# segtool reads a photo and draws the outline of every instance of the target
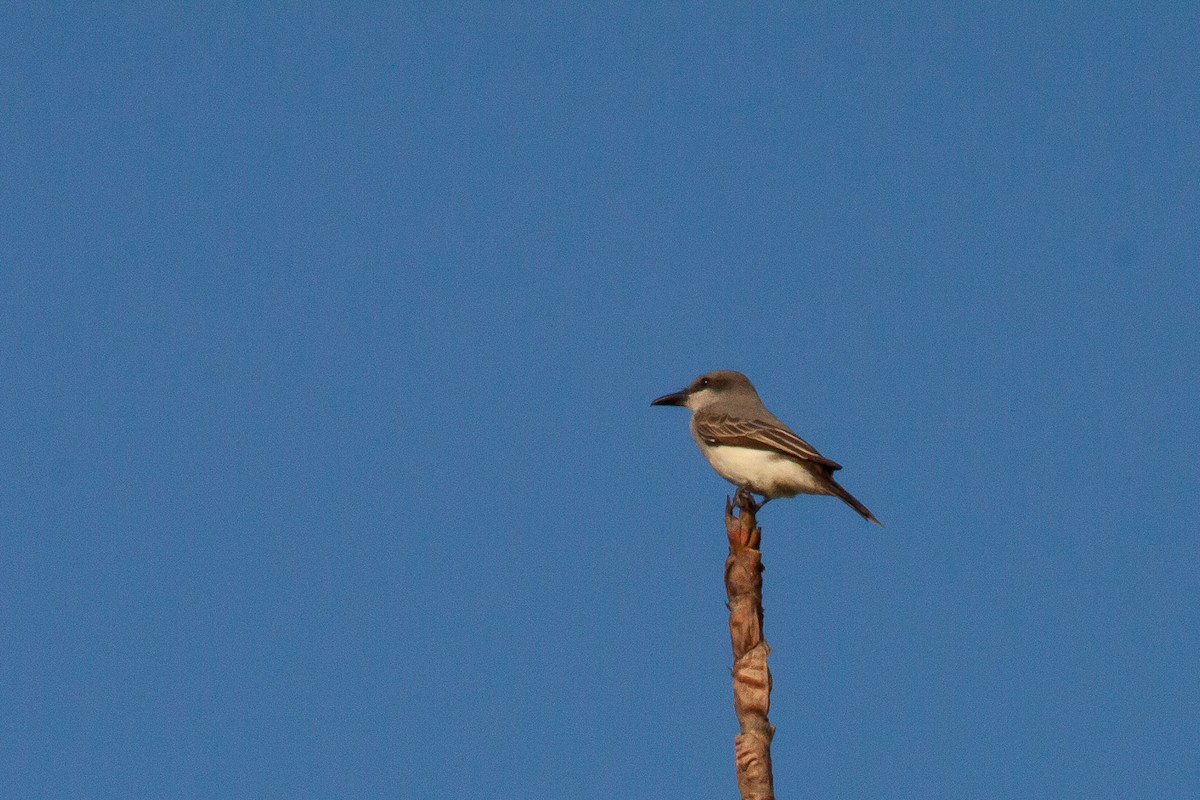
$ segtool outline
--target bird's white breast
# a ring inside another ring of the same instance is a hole
[[[823,483],[819,481],[810,468],[794,460],[768,450],[723,445],[713,446],[696,436],[697,444],[710,464],[719,475],[737,486],[749,486],[757,493],[772,497],[789,497],[799,494],[827,494]]]

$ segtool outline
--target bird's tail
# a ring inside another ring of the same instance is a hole
[[[883,524],[875,517],[871,511],[831,477],[827,480],[832,494],[839,498],[850,506],[867,520],[873,522],[883,528]]]

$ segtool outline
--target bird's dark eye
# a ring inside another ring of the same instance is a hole
[[[700,384],[702,386],[708,386],[710,383],[710,379],[706,377],[702,378],[701,377]]]

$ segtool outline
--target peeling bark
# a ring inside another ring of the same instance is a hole
[[[742,800],[774,800],[770,748],[775,727],[768,722],[771,682],[767,659],[770,649],[763,636],[762,583],[762,567],[760,550],[761,530],[756,525],[757,506],[749,495],[739,492],[735,499],[738,513],[734,515],[734,502],[727,498],[725,520],[729,544],[724,577],[728,599],[730,634],[734,661],[732,669],[734,706],[741,730],[735,738],[735,761],[738,785]]]

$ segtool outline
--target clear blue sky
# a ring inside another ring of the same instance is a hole
[[[0,782],[19,798],[733,797],[733,733],[723,586],[723,484],[695,452],[682,411],[648,405],[705,369],[747,372],[773,411],[845,468],[842,481],[888,525],[879,530],[830,497],[776,502],[763,511],[767,636],[773,648],[776,789],[783,798],[1193,798],[1200,795],[1200,12],[1194,4],[1056,4],[979,11],[938,4],[882,12],[873,5],[717,6],[409,4],[345,10],[59,3],[0,11],[0,356],[2,363],[0,610]]]

